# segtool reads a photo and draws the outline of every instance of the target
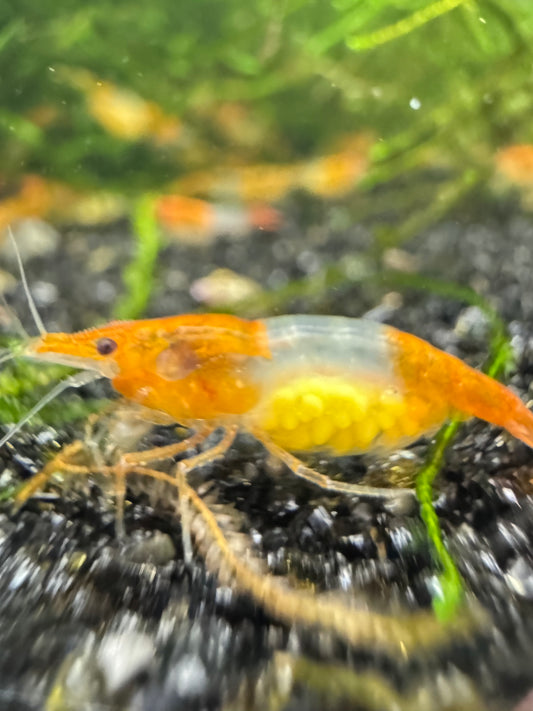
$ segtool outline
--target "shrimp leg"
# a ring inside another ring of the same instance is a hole
[[[139,470],[144,465],[173,457],[200,443],[205,440],[212,430],[203,428],[180,442],[166,446],[138,452],[124,454],[116,465],[109,466],[101,465],[93,466],[76,464],[69,460],[73,459],[83,451],[83,443],[79,440],[69,445],[61,452],[23,487],[17,494],[15,498],[15,507],[19,508],[40,489],[44,488],[55,473],[59,470],[68,475],[82,475],[87,476],[91,473],[97,472],[115,476],[116,524],[117,537],[122,537],[124,530],[123,524],[125,491],[125,479],[128,473]]]
[[[88,474],[92,470],[87,466],[71,464],[68,459],[73,458],[83,450],[83,443],[79,440],[68,445],[45,466],[40,472],[35,475],[24,485],[20,489],[15,496],[15,509],[17,510],[39,490],[44,488],[49,481],[59,469],[70,474]]]
[[[182,495],[183,489],[182,482],[185,482],[187,474],[194,469],[223,457],[231,445],[237,433],[237,427],[228,427],[219,442],[207,450],[177,463],[176,468],[175,479],[162,472],[141,466],[136,466],[135,471],[139,474],[149,476],[156,479],[172,483],[177,486],[179,493],[179,507],[182,529],[182,542],[184,558],[186,562],[192,561],[193,550],[190,531],[190,514],[187,497]]]
[[[402,510],[412,508],[415,500],[415,493],[412,489],[397,488],[393,489],[368,486],[336,481],[321,473],[309,467],[296,457],[277,445],[262,433],[255,431],[254,435],[263,445],[268,452],[281,461],[297,476],[325,490],[364,498],[383,499],[394,506],[399,505]]]
[[[83,443],[79,440],[66,447],[64,451],[59,454],[38,474],[31,479],[17,494],[15,500],[17,507],[21,506],[39,489],[43,488],[58,469],[69,475],[87,475],[94,473],[114,476],[116,483],[115,495],[117,508],[116,521],[116,530],[119,537],[123,534],[123,518],[125,491],[125,479],[128,473],[133,472],[166,482],[173,482],[172,478],[160,471],[147,467],[146,465],[176,456],[193,446],[204,441],[213,429],[204,427],[181,442],[166,446],[138,452],[124,454],[116,465],[94,467],[72,463],[67,460],[76,456],[83,450]],[[205,451],[178,462],[177,469],[183,476],[196,467],[201,466],[223,456],[232,443],[237,430],[229,427],[220,441]]]
[[[137,467],[176,456],[191,447],[205,440],[212,430],[199,430],[180,442],[166,446],[138,452],[124,454],[119,463],[111,466],[103,465],[94,466],[74,464],[71,460],[83,451],[84,443],[78,440],[65,447],[62,451],[37,474],[28,481],[17,494],[15,500],[16,506],[21,506],[37,491],[45,487],[48,482],[58,470],[71,475],[88,475],[95,472],[107,474],[116,474],[116,469],[120,466],[130,471],[137,471]]]
[[[211,448],[199,454],[184,460],[179,461],[176,468],[176,477],[179,494],[179,504],[182,532],[182,543],[185,562],[192,562],[193,552],[190,529],[190,512],[188,504],[188,498],[182,495],[182,490],[180,483],[186,481],[186,475],[195,468],[204,465],[224,456],[231,445],[236,435],[237,431],[237,427],[229,427],[225,432],[221,440]]]
[[[126,491],[126,478],[129,472],[139,472],[139,469],[145,465],[171,458],[204,441],[212,430],[203,427],[178,443],[138,452],[128,453],[121,456],[119,462],[111,467],[106,467],[105,471],[115,476],[115,492],[116,512],[115,526],[116,534],[121,539],[124,535],[124,506]]]

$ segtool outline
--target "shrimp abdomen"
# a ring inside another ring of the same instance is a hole
[[[396,371],[401,379],[406,393],[411,393],[422,396],[427,403],[449,410],[449,414],[473,416],[505,429],[529,446],[533,448],[533,415],[516,394],[494,379],[472,368],[459,359],[432,346],[428,343],[412,335],[389,327],[388,337],[391,344]]]
[[[397,448],[435,430],[452,416],[477,417],[504,428],[527,444],[533,447],[533,416],[517,396],[498,382],[417,337],[377,323],[339,317],[303,316],[284,316],[266,320],[269,345],[273,356],[267,365],[264,361],[255,375],[262,383],[263,396],[257,407],[246,416],[252,429],[263,431],[280,446],[293,451],[329,450],[335,455]]]
[[[396,449],[437,428],[449,415],[449,407],[440,403],[427,403],[421,393],[408,390],[395,368],[393,356],[395,352],[388,339],[388,328],[374,322],[336,317],[306,316],[285,316],[267,320],[269,343],[274,358],[267,364],[262,364],[256,375],[263,383],[263,396],[260,403],[248,417],[251,429],[262,431],[278,445],[293,451],[327,450],[336,455]]]

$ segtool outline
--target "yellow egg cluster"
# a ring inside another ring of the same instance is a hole
[[[393,447],[424,432],[427,428],[426,413],[408,407],[407,401],[397,389],[375,382],[357,382],[337,376],[323,375],[311,375],[294,379],[274,389],[262,410],[259,426],[279,445],[292,451],[304,451],[327,449],[338,455],[354,452],[364,452],[377,447]]]

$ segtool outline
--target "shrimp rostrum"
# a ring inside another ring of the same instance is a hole
[[[304,465],[298,455],[323,451],[335,456],[392,450],[433,432],[451,416],[477,417],[504,428],[531,447],[533,443],[533,416],[517,396],[499,383],[413,335],[374,322],[340,317],[291,315],[249,321],[231,315],[191,314],[148,320],[116,322],[76,333],[45,333],[29,341],[23,354],[35,359],[74,366],[83,370],[60,384],[46,397],[46,402],[68,386],[79,386],[100,377],[109,378],[115,390],[129,400],[149,410],[155,417],[187,427],[192,435],[178,444],[121,456],[120,465],[105,468],[119,479],[130,470],[157,476],[157,470],[147,468],[148,464],[174,456],[205,440],[216,428],[223,428],[224,435],[217,445],[178,463],[181,474],[225,454],[238,430],[250,433],[297,475],[329,490],[362,496],[413,500],[412,490],[375,488],[334,480]],[[22,489],[22,501],[46,481],[38,478]],[[2,446],[43,403],[39,404],[0,441]]]

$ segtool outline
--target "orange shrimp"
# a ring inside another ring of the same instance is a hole
[[[162,196],[157,199],[155,207],[158,220],[169,235],[183,241],[188,241],[198,244],[206,244],[220,234],[227,234],[234,239],[248,235],[254,229],[265,229],[269,231],[277,230],[281,223],[281,216],[279,212],[270,206],[261,203],[244,206],[215,203],[176,194]]]
[[[365,174],[367,169],[369,148],[371,144],[370,138],[362,133],[346,138],[335,152],[316,157],[310,160],[283,164],[261,164],[242,166],[225,166],[206,171],[193,172],[174,182],[172,186],[173,192],[188,195],[224,196],[246,203],[250,203],[279,200],[292,190],[303,189],[327,199],[347,193],[355,187]]]
[[[378,489],[336,481],[309,468],[293,454],[326,451],[333,455],[372,452],[400,447],[432,432],[451,416],[475,416],[503,428],[533,448],[533,415],[518,397],[503,385],[413,335],[371,321],[327,316],[282,316],[256,321],[220,314],[187,314],[149,320],[117,322],[75,333],[43,333],[26,344],[25,356],[85,369],[59,385],[46,397],[47,402],[68,385],[78,386],[97,378],[108,377],[117,392],[152,412],[157,420],[180,423],[196,434],[177,445],[124,456],[119,467],[105,469],[119,477],[128,470],[151,473],[145,464],[170,457],[201,441],[217,428],[226,430],[223,439],[212,448],[179,463],[180,474],[223,455],[238,431],[248,431],[297,475],[326,489],[361,496],[375,496],[395,502],[413,502],[413,492],[408,489]],[[40,407],[41,403],[0,440],[0,447]]]

